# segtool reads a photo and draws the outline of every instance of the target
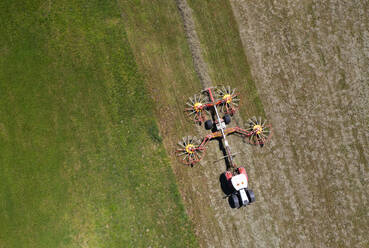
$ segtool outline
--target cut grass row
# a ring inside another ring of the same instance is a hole
[[[196,30],[200,40],[204,56],[209,68],[209,73],[215,85],[229,85],[236,88],[241,98],[241,102],[240,115],[246,120],[252,116],[261,116],[265,117],[265,113],[251,74],[250,69],[242,44],[239,33],[238,26],[233,14],[231,5],[229,1],[215,0],[207,0],[201,1],[187,0],[192,9],[196,25]]]
[[[2,25],[0,39],[0,165],[0,247],[137,247],[148,246],[157,247],[196,246],[196,242],[180,198],[174,177],[153,116],[153,103],[144,84],[143,77],[138,73],[134,57],[126,38],[125,29],[119,9],[124,6],[113,1],[73,1],[65,0],[56,2],[30,1],[25,2],[3,1],[0,5],[0,21]],[[146,11],[153,13],[160,10],[153,8]],[[145,17],[138,20],[144,24]]]

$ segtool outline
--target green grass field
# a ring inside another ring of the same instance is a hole
[[[66,1],[52,3],[40,1],[1,1],[0,6],[0,158],[0,247],[136,247],[149,246],[156,247],[197,246],[196,241],[183,207],[176,183],[153,116],[153,103],[146,89],[142,76],[138,73],[134,58],[127,40],[119,5],[115,2],[85,1]]]

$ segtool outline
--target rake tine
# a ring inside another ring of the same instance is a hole
[[[256,134],[257,143],[259,143],[261,138],[260,139],[260,135],[258,134]]]
[[[256,125],[252,118],[248,119],[250,120],[251,124]]]
[[[267,141],[266,140],[265,136],[262,136],[261,134],[260,139],[262,144],[263,144]],[[259,141],[259,143],[260,143],[260,142]]]
[[[178,142],[178,145],[184,148],[186,147],[182,144],[184,143]]]
[[[222,93],[224,93],[226,92],[226,89],[223,85],[222,87]],[[223,94],[223,95],[224,95],[225,94]]]
[[[229,85],[227,87],[228,89],[227,94],[230,94],[231,93],[231,89]]]
[[[186,103],[189,107],[193,108],[193,105],[189,104],[191,103],[186,102]]]
[[[236,91],[236,88],[234,88],[231,95],[233,96],[235,91]]]
[[[258,123],[257,119],[254,115],[252,118],[253,118],[255,124],[257,125]]]
[[[262,125],[263,129],[265,127],[266,119],[265,119]]]

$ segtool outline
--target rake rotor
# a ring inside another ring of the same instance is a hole
[[[181,141],[177,143],[176,156],[180,162],[189,165],[193,165],[201,160],[205,154],[206,146],[210,140],[223,138],[226,149],[227,157],[234,168],[236,168],[226,137],[231,134],[237,134],[240,136],[248,139],[250,144],[263,146],[272,136],[272,130],[271,125],[267,124],[261,117],[257,118],[255,116],[249,119],[245,129],[238,127],[226,127],[230,122],[230,115],[232,115],[236,112],[240,100],[236,93],[236,89],[232,88],[229,86],[223,86],[216,88],[210,87],[200,93],[190,97],[186,103],[185,113],[187,111],[188,116],[197,123],[205,123],[205,128],[213,132],[200,139],[191,136],[183,137]],[[229,114],[221,118],[219,112],[223,112],[225,114]]]
[[[249,138],[249,142],[254,145],[263,145],[271,138],[272,132],[271,125],[266,124],[266,119],[264,120],[263,121],[261,117],[257,118],[254,115],[252,118],[248,119],[248,126],[247,126],[245,131],[250,132]]]
[[[190,96],[186,104],[187,105],[185,110],[190,118],[191,119],[193,119],[196,123],[199,122],[201,123],[205,121],[205,115],[204,111],[206,111],[207,113],[206,106],[206,97],[203,95],[201,94],[197,94],[192,97],[192,99]]]
[[[185,137],[183,137],[181,141],[177,144],[178,148],[176,150],[176,155],[179,161],[185,164],[192,165],[198,162],[203,158],[205,151],[201,146],[200,148],[201,141],[195,137],[189,136]]]
[[[240,100],[237,95],[238,94],[235,94],[236,89],[231,89],[231,87],[229,86],[222,86],[221,88],[217,88],[216,93],[216,94],[220,107],[221,112],[232,115],[235,113],[238,108],[238,105]]]

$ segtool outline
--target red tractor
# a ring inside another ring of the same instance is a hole
[[[176,151],[177,156],[181,162],[192,166],[203,158],[206,148],[207,143],[211,140],[217,138],[224,140],[225,158],[228,162],[229,166],[228,170],[224,173],[227,183],[232,190],[228,196],[231,206],[237,208],[247,205],[255,201],[255,197],[253,191],[248,189],[248,178],[244,167],[237,167],[233,160],[230,147],[226,137],[231,134],[236,133],[245,138],[252,144],[262,146],[270,139],[272,132],[271,126],[266,124],[266,121],[259,118],[253,117],[249,119],[246,128],[234,127],[227,128],[226,126],[231,122],[231,118],[237,110],[239,100],[237,94],[235,94],[235,89],[231,90],[231,87],[224,87],[216,89],[212,88],[205,89],[201,94],[196,95],[186,103],[188,107],[185,110],[192,119],[197,123],[204,124],[205,128],[213,132],[201,139],[189,136],[183,138],[178,144],[179,148]]]
[[[255,201],[255,197],[254,192],[250,189],[248,189],[248,177],[246,173],[246,171],[244,167],[240,167],[235,170],[235,174],[229,171],[225,171],[225,176],[227,181],[228,187],[232,189],[230,194],[229,195],[229,199],[230,205],[234,208],[240,208],[241,206],[245,206],[250,204]]]

